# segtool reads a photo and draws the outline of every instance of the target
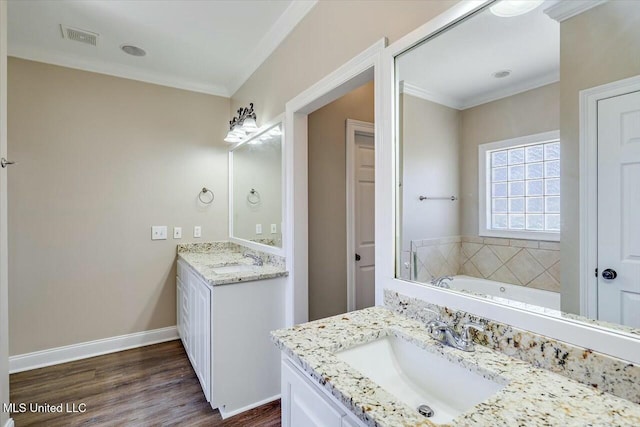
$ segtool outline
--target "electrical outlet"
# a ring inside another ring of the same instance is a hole
[[[182,228],[180,227],[174,227],[174,233],[173,235],[174,239],[181,239],[182,237]]]
[[[275,234],[277,233],[277,229],[276,224],[271,224],[271,228],[270,230],[271,234]]]
[[[167,238],[167,226],[152,226],[152,237],[151,235],[152,240],[166,240]]]
[[[257,235],[262,234],[262,224],[256,224],[256,226],[255,231]]]
[[[200,238],[202,234],[202,230],[201,226],[194,226],[194,230],[193,235],[194,238]]]

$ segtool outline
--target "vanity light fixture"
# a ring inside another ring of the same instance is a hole
[[[234,143],[239,142],[249,134],[258,130],[256,119],[257,118],[253,107],[254,103],[250,103],[248,107],[237,109],[238,116],[233,118],[229,123],[230,124],[229,131],[224,141],[230,143]]]
[[[490,11],[496,16],[501,17],[513,17],[525,14],[535,9],[542,4],[545,0],[503,0],[490,7]]]

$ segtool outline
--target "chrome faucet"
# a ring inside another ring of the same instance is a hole
[[[471,322],[462,325],[462,333],[458,334],[453,327],[442,320],[440,314],[431,309],[425,308],[424,310],[435,314],[437,316],[434,319],[427,323],[427,329],[432,338],[442,343],[460,350],[470,352],[475,350],[474,344],[469,332],[470,329],[475,329],[481,332],[485,330],[483,325]]]
[[[253,264],[257,266],[263,266],[263,259],[257,255],[247,252],[246,251],[243,255],[243,257],[245,257],[253,259],[254,263]]]
[[[453,281],[453,277],[449,276],[442,276],[437,278],[436,277],[432,277],[432,279],[429,283],[432,285],[443,288],[450,289],[450,285],[446,282]]]

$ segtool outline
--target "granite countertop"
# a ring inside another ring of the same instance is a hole
[[[235,244],[226,242],[211,243],[182,245],[178,247],[178,258],[191,266],[194,272],[209,284],[213,286],[283,277],[288,275],[283,258],[257,251],[251,250]],[[223,267],[236,265],[243,266],[251,266],[251,270],[230,272],[219,272],[215,270]],[[260,257],[264,261],[262,266],[254,265],[254,259],[242,255],[247,252]]]
[[[435,352],[487,378],[507,385],[496,394],[456,418],[448,425],[465,426],[613,426],[640,426],[640,405],[594,389],[588,386],[485,347],[477,344],[475,352],[465,352],[440,344],[429,336],[424,324],[382,307],[373,307],[272,332],[272,338],[276,345],[303,368],[321,385],[369,426],[437,426],[412,408],[397,400],[392,395],[336,357],[334,352],[383,337],[392,335],[409,341],[428,351]],[[456,392],[448,389],[443,384],[443,392]]]

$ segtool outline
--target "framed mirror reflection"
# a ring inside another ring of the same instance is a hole
[[[640,3],[622,0],[602,3],[573,17],[559,12],[556,1],[523,2],[531,6],[517,10],[503,7],[509,2],[494,2],[456,24],[410,48],[395,58],[395,89],[397,201],[396,278],[480,296],[513,307],[602,326],[625,334],[640,335],[640,194],[637,189],[640,178],[640,63],[630,52],[640,52]]]
[[[282,122],[271,126],[266,126],[260,131],[232,148],[229,155],[230,167],[230,234],[233,238],[252,243],[277,248],[282,248],[282,218],[283,206],[282,139],[283,131]]]

